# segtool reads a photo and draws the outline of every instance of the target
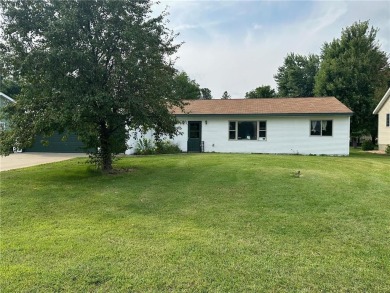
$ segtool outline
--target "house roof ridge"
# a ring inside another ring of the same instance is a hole
[[[311,97],[286,97],[260,98],[242,98],[222,99],[184,99],[184,101],[190,101],[188,102],[199,101],[242,101],[253,100],[251,101],[260,100],[273,100],[290,99],[288,100],[297,99],[319,99],[332,98],[336,98],[333,96],[315,96]]]
[[[220,99],[204,100],[185,100],[184,113],[179,107],[173,107],[172,112],[177,115],[185,115],[185,113],[195,115],[244,115],[283,114],[322,114],[326,113],[331,114],[335,114],[352,115],[352,111],[335,97],[300,97],[298,98],[273,98],[251,99],[228,99],[224,100]]]

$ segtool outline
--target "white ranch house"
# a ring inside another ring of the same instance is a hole
[[[377,114],[378,116],[378,149],[381,150],[385,150],[388,144],[389,146],[390,144],[390,88],[389,88],[377,106],[374,110],[373,114]]]
[[[350,116],[354,113],[334,97],[323,97],[319,98],[290,98],[211,100],[188,100],[183,112],[180,108],[173,108],[173,113],[182,122],[176,126],[180,128],[182,134],[175,137],[172,141],[178,144],[183,152],[210,152],[233,153],[268,153],[273,154],[336,155],[345,156],[349,154]],[[128,143],[129,147],[126,154],[132,154],[137,141],[131,138]],[[152,132],[147,132],[144,137],[152,139]]]

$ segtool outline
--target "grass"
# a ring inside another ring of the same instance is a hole
[[[331,157],[223,154],[172,155],[124,158],[116,163],[117,167],[132,168],[130,172],[113,175],[103,175],[84,164],[84,160],[79,159],[1,173],[1,241],[0,284],[1,292],[51,292],[56,291],[79,292],[281,292],[390,292],[390,157],[354,151],[350,157]],[[298,178],[292,174],[301,170],[302,176]]]

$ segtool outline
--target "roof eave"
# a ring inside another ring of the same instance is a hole
[[[16,103],[16,101],[7,95],[1,92],[0,91],[0,96],[1,96],[14,103]]]
[[[378,114],[381,109],[387,100],[388,98],[389,100],[390,94],[390,86],[387,91],[381,100],[378,104],[376,108],[374,109],[373,114]]]
[[[190,113],[173,114],[176,116],[184,117],[185,116],[197,116],[195,117],[204,116],[255,116],[280,116],[278,117],[285,116],[321,116],[325,115],[340,116],[352,116],[354,112],[344,112],[340,113],[248,113],[242,114],[238,113],[232,114],[234,113],[217,114],[196,113],[198,114]]]

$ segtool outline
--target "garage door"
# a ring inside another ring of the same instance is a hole
[[[70,134],[65,142],[61,140],[63,135],[56,133],[54,135],[48,138],[43,139],[43,136],[37,136],[34,143],[32,147],[25,150],[27,152],[47,152],[68,153],[75,153],[86,152],[83,149],[83,142],[79,141],[76,134]],[[40,142],[43,140],[47,140],[49,144],[44,145]]]

